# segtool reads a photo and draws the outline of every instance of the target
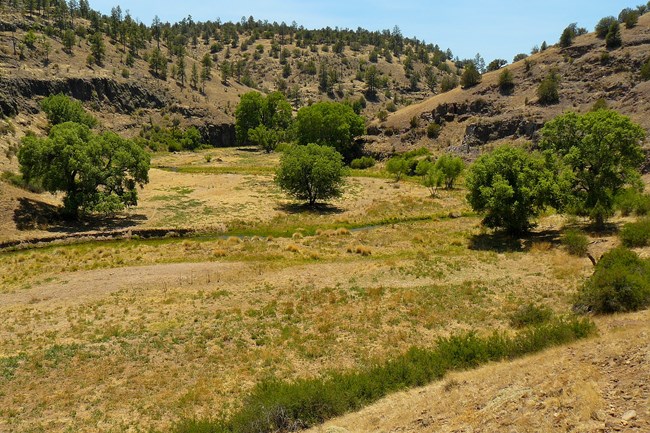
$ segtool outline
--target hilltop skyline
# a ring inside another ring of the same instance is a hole
[[[624,0],[604,1],[584,1],[564,2],[557,0],[531,2],[524,5],[513,0],[502,1],[490,0],[479,1],[463,0],[450,4],[432,6],[420,0],[409,0],[398,2],[384,0],[345,2],[339,0],[328,2],[287,0],[282,2],[277,1],[247,0],[232,4],[219,1],[209,3],[192,0],[163,6],[152,0],[141,0],[137,2],[113,0],[93,0],[90,6],[108,15],[111,8],[119,5],[124,12],[129,11],[133,17],[149,25],[156,14],[162,21],[175,22],[191,15],[195,21],[215,20],[219,18],[223,21],[238,21],[243,17],[252,16],[256,19],[290,23],[294,21],[305,28],[337,27],[354,29],[361,27],[370,30],[392,29],[397,25],[405,37],[416,37],[429,43],[437,44],[443,49],[451,49],[454,55],[460,58],[473,58],[478,51],[487,62],[498,57],[511,62],[516,53],[530,53],[531,48],[545,41],[551,45],[557,42],[562,31],[568,24],[575,22],[591,31],[600,18],[610,15],[617,16],[622,8],[637,6]]]

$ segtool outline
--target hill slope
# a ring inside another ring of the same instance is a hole
[[[631,29],[621,27],[623,44],[620,49],[606,50],[604,40],[591,33],[577,37],[572,45],[565,49],[555,46],[508,66],[514,77],[514,90],[509,94],[500,93],[498,80],[501,70],[484,74],[481,83],[469,89],[458,88],[404,108],[391,115],[381,127],[384,133],[375,140],[377,149],[404,148],[422,146],[466,152],[477,151],[479,146],[499,140],[533,139],[537,130],[547,121],[567,110],[588,111],[598,99],[604,99],[609,107],[629,116],[650,132],[650,81],[642,81],[639,72],[650,51],[650,14],[645,14],[639,20],[638,25]],[[553,69],[561,78],[559,90],[560,100],[557,104],[541,105],[536,94],[539,84]],[[430,121],[442,125],[441,135],[435,141],[426,137],[425,128]],[[413,128],[410,121],[414,118],[419,120],[419,127]]]

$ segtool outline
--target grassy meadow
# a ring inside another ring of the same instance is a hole
[[[396,183],[379,167],[351,172],[343,197],[315,210],[289,200],[272,182],[277,155],[238,149],[215,149],[194,153],[155,155],[150,183],[141,193],[140,205],[125,216],[137,228],[192,228],[197,234],[185,238],[141,239],[135,236],[109,241],[87,241],[0,252],[0,431],[31,432],[166,431],[182,418],[214,418],[238,410],[244,397],[258,382],[272,378],[287,380],[317,378],[329,372],[365,368],[405,354],[410,347],[432,347],[439,338],[474,329],[480,335],[511,328],[511,316],[522,306],[535,302],[561,315],[569,312],[576,290],[593,269],[589,260],[569,255],[560,245],[561,230],[567,222],[553,214],[543,217],[536,232],[524,241],[512,241],[483,230],[466,203],[463,186],[431,197],[427,189],[412,179]],[[602,235],[591,248],[596,253],[614,244],[614,235]],[[37,232],[57,230],[56,223]]]

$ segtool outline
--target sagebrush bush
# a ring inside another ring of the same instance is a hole
[[[583,233],[577,230],[568,230],[564,232],[561,238],[561,242],[569,254],[580,257],[584,257],[587,254],[589,241],[587,236]]]
[[[624,226],[620,232],[619,236],[623,244],[627,247],[644,247],[650,245],[650,219],[647,218],[640,221],[626,224]]]
[[[427,127],[427,137],[431,139],[434,139],[438,137],[440,133],[441,127],[440,125],[434,122],[431,122]]]
[[[532,303],[530,303],[521,307],[511,314],[510,321],[511,326],[515,328],[522,328],[533,325],[540,325],[549,321],[553,317],[553,313],[551,309],[545,306],[538,306]]]
[[[650,261],[641,259],[635,252],[623,247],[618,247],[605,254],[598,263],[594,273],[579,291],[574,306],[577,311],[604,314],[619,312],[634,311],[647,307],[650,303]]]

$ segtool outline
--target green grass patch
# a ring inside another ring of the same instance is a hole
[[[449,371],[473,368],[488,362],[512,359],[558,345],[585,338],[595,333],[595,325],[589,319],[573,317],[554,321],[525,329],[515,334],[496,332],[488,336],[479,336],[475,331],[440,339],[433,349],[413,348],[403,355],[363,370],[331,373],[320,378],[292,381],[267,380],[261,383],[245,398],[242,408],[227,419],[205,420],[183,420],[174,427],[175,433],[239,433],[291,431],[310,427],[330,419],[361,408],[376,401],[390,393],[423,385],[442,378]]]

